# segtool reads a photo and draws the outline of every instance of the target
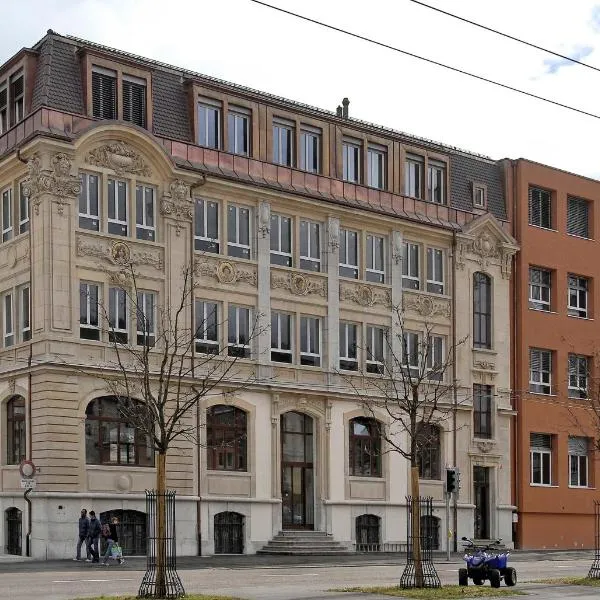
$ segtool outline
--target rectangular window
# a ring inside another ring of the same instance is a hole
[[[195,343],[196,352],[204,354],[219,354],[218,322],[218,307],[217,303],[200,300],[195,300]]]
[[[568,197],[567,202],[567,233],[573,235],[585,238],[589,238],[589,201],[580,198]]]
[[[359,275],[358,260],[358,232],[345,229],[340,229],[340,236],[339,263],[339,276],[358,279]]]
[[[293,163],[294,127],[290,124],[286,124],[282,122],[273,122],[273,163],[281,165],[291,167]]]
[[[347,140],[343,142],[342,148],[343,164],[343,180],[352,183],[360,183],[360,143]]]
[[[249,136],[250,126],[250,112],[244,109],[236,107],[231,107],[228,113],[228,144],[229,152],[239,155],[248,156],[250,152],[250,140]]]
[[[291,218],[275,214],[271,214],[270,221],[270,260],[271,264],[284,266],[288,267],[292,267],[292,222]]]
[[[137,291],[137,344],[139,346],[153,347],[156,342],[156,294],[152,292]]]
[[[198,120],[199,134],[198,145],[215,149],[220,149],[220,131],[221,109],[219,105],[202,102],[198,103]]]
[[[2,82],[4,83],[0,83],[0,135],[4,134],[8,128],[8,92],[6,82]]]
[[[321,366],[321,319],[317,317],[302,316],[300,320],[300,364],[311,366]]]
[[[108,178],[108,233],[124,236],[128,235],[127,185],[125,181]]]
[[[109,290],[109,342],[127,344],[128,342],[128,318],[127,295],[125,289],[112,287]]]
[[[146,128],[146,80],[124,75],[122,83],[123,111],[123,120],[134,123],[140,127]]]
[[[383,283],[385,282],[385,238],[383,237],[369,234],[366,241],[367,245],[366,268],[366,280],[374,282]]]
[[[367,163],[368,171],[367,184],[371,187],[379,189],[385,189],[386,183],[386,164],[387,154],[384,148],[367,147]]]
[[[550,486],[552,483],[552,436],[548,434],[538,433],[530,433],[530,447],[531,475],[530,482],[534,485]]]
[[[13,213],[12,190],[11,188],[7,188],[2,193],[2,241],[5,242],[11,240],[13,236]]]
[[[321,234],[321,224],[301,219],[300,224],[300,268],[303,269],[318,272],[321,270],[321,252],[320,248]]]
[[[24,116],[24,79],[23,74],[20,72],[10,77],[10,94],[12,111],[11,109],[11,127],[23,120]]]
[[[474,184],[473,185],[473,204],[474,208],[485,209],[487,204],[487,200],[486,187],[482,185]]]
[[[473,405],[474,427],[474,437],[488,439],[492,438],[492,386],[488,385],[475,384],[473,387]]]
[[[569,483],[570,487],[588,487],[588,463],[589,443],[587,438],[583,437],[569,436],[568,441],[569,467]]]
[[[529,267],[529,308],[536,310],[547,311],[551,311],[551,282],[552,276],[551,271],[536,267]]]
[[[340,352],[339,368],[343,370],[358,371],[358,327],[355,323],[340,322],[339,327],[339,354]]]
[[[99,286],[96,284],[82,282],[80,285],[80,338],[91,340],[100,340],[99,315]]]
[[[25,196],[24,191],[24,182],[19,182],[19,233],[25,233],[29,230],[30,226],[29,203],[29,199]]]
[[[443,250],[434,248],[427,248],[427,291],[433,293],[444,294],[444,254]]]
[[[529,218],[529,224],[535,226],[550,229],[552,228],[552,201],[551,192],[542,189],[530,187],[529,192],[528,212]]]
[[[445,339],[443,336],[431,335],[428,342],[426,361],[427,371],[427,378],[430,380],[439,381],[443,381],[444,377],[444,374],[447,364],[445,353]]]
[[[218,202],[201,199],[195,199],[195,250],[213,253],[219,253],[220,249],[219,238],[219,206]]]
[[[313,173],[320,173],[320,138],[321,140],[320,130],[313,128],[309,128],[304,126],[301,130],[300,139],[300,169]]]
[[[234,257],[250,259],[250,208],[229,204],[228,207],[228,255]]]
[[[550,350],[536,349],[531,348],[530,351],[530,383],[529,388],[531,393],[546,394],[552,394],[552,353]]]
[[[79,227],[85,229],[96,231],[100,231],[99,222],[100,218],[99,207],[99,176],[85,173],[80,173],[81,189],[79,197]]]
[[[271,361],[275,362],[292,363],[292,320],[291,315],[284,313],[272,311],[271,316]]]
[[[155,210],[155,188],[141,184],[136,186],[136,235],[137,239],[152,241],[156,241]]]
[[[407,378],[418,377],[420,364],[420,350],[419,345],[420,337],[418,333],[412,332],[403,332],[402,337],[402,351],[401,358],[403,370]]]
[[[117,119],[117,79],[115,71],[94,67],[92,71],[92,105],[93,117],[101,119]]]
[[[367,326],[366,355],[366,372],[371,373],[383,374],[384,370],[386,343],[386,331],[384,328],[375,326]]]
[[[228,355],[240,358],[250,358],[251,354],[250,343],[250,309],[230,304],[228,310]]]
[[[568,373],[569,377],[568,384],[568,396],[571,398],[579,398],[584,399],[588,397],[589,358],[585,356],[573,354],[570,353],[568,357]]]
[[[30,292],[30,287],[28,285],[20,288],[20,314],[21,336],[21,341],[25,342],[31,340],[31,315]]]
[[[418,244],[408,242],[404,242],[403,246],[402,269],[402,282],[403,288],[407,289],[420,290],[420,266],[419,268],[420,249]]]
[[[4,295],[3,308],[4,342],[4,347],[8,347],[14,345],[15,341],[14,320],[14,312],[13,293],[8,293]]]
[[[431,202],[442,204],[446,204],[445,191],[446,166],[444,163],[430,160],[428,164],[428,194],[427,199]]]
[[[420,199],[422,198],[422,190],[423,168],[424,161],[422,157],[407,154],[406,158],[404,175],[405,179],[405,195],[415,198]]]
[[[583,318],[588,318],[588,282],[587,278],[571,274],[568,274],[568,315]]]

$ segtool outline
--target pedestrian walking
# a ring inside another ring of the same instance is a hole
[[[120,565],[124,563],[118,542],[118,534],[117,529],[118,521],[117,517],[113,517],[110,524],[106,523],[102,526],[102,535],[105,539],[107,543],[107,549],[104,556],[103,562],[103,566],[108,566],[108,561],[111,556],[117,559]],[[113,552],[113,548],[116,548],[116,552]]]
[[[91,510],[89,514],[88,547],[92,555],[92,562],[97,563],[99,562],[99,539],[101,532],[101,526],[100,521],[96,517],[95,511]]]
[[[84,507],[81,511],[80,517],[78,521],[78,540],[76,548],[76,556],[73,560],[78,561],[82,560],[81,557],[81,550],[82,544],[86,543],[86,556],[87,560],[91,560],[91,555],[88,542],[87,544],[89,529],[89,520],[87,516],[87,511]]]

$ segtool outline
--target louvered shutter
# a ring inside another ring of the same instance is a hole
[[[146,86],[141,84],[123,79],[123,120],[131,122],[141,127],[146,127]]]
[[[530,350],[530,370],[535,373],[539,373],[541,369],[541,352],[537,350]]]
[[[551,451],[552,447],[551,440],[552,440],[552,436],[548,434],[536,433],[530,433],[530,447],[540,450],[544,450]]]
[[[568,445],[568,449],[569,455],[583,456],[587,456],[588,452],[588,442],[587,438],[583,437],[569,437]]]
[[[108,74],[92,71],[92,94],[93,116],[102,119],[116,119],[117,114],[116,105],[116,77]]]
[[[588,202],[584,199],[569,197],[568,199],[567,214],[567,233],[585,238],[589,238],[588,229]]]
[[[541,359],[541,369],[544,373],[548,373],[551,372],[551,353],[547,351],[541,351],[539,352]]]
[[[529,188],[529,224],[546,228],[551,228],[552,224],[551,211],[551,195],[548,191],[536,188]]]

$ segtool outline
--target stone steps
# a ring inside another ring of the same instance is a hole
[[[281,531],[261,549],[256,554],[279,555],[339,555],[354,554],[354,552],[350,552],[345,546],[334,540],[332,536],[324,532],[317,531],[296,530]]]

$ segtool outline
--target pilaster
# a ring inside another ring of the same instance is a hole
[[[328,306],[326,322],[327,357],[330,374],[335,373],[338,367],[339,361],[339,258],[340,232],[340,220],[336,217],[329,217],[327,224],[327,262],[328,284]]]

